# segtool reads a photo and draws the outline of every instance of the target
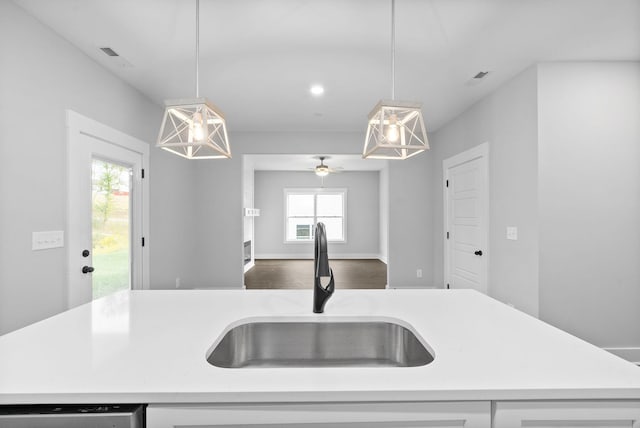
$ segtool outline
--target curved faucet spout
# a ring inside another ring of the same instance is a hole
[[[329,265],[328,256],[326,230],[325,226],[322,222],[318,222],[315,228],[314,272],[314,298],[313,309],[314,313],[322,313],[327,300],[331,297],[335,289],[334,277],[333,272]],[[322,285],[321,280],[322,277],[329,277],[329,283],[325,286]]]

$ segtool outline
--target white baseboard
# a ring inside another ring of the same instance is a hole
[[[380,254],[379,254],[377,258],[379,260],[386,264],[388,264],[388,259],[387,257]]]
[[[263,254],[256,254],[255,257],[256,260],[263,259],[289,259],[293,260],[298,259],[298,260],[305,259],[313,259],[313,254],[293,254],[271,253],[267,253]],[[380,259],[379,254],[363,253],[357,253],[337,254],[333,253],[335,254],[330,254],[329,259]]]
[[[626,360],[636,364],[640,365],[640,347],[622,347],[620,348],[603,348],[607,351]]]

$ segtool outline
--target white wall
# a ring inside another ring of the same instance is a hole
[[[62,230],[66,229],[66,143],[65,110],[70,109],[145,141],[154,142],[161,117],[161,109],[11,2],[0,1],[0,238],[0,335],[65,310],[67,305],[66,248],[37,251],[31,251],[31,235],[33,231]],[[148,244],[156,246],[151,255],[152,283],[163,284],[163,275],[177,275],[184,266],[159,251],[161,247],[168,248],[169,255],[178,253],[177,245],[182,245],[179,232],[166,231],[181,223],[182,212],[177,204],[193,205],[188,194],[176,194],[173,190],[189,188],[181,184],[190,180],[187,166],[152,149],[151,166],[149,173],[151,190],[151,235]],[[166,174],[165,169],[175,173]]]
[[[255,219],[256,258],[313,258],[313,242],[303,243],[285,243],[284,221],[285,213],[284,188],[320,188],[320,179],[313,172],[275,171],[255,171],[255,204],[261,211],[261,215]],[[379,258],[380,211],[379,194],[379,173],[375,171],[362,171],[360,172],[343,172],[339,174],[331,174],[324,178],[324,188],[328,190],[335,188],[346,189],[346,243],[329,242],[329,258]]]
[[[539,66],[539,92],[540,282],[540,315],[542,319],[602,347],[640,347],[640,174],[640,63],[622,63],[565,63],[543,64]]]
[[[428,177],[433,186],[432,205],[433,219],[434,285],[443,288],[444,263],[443,254],[443,178],[442,160],[485,142],[489,142],[489,182],[490,205],[489,248],[484,252],[489,258],[489,294],[535,316],[538,314],[538,291],[537,150],[537,76],[536,67],[531,67],[471,107],[431,136],[431,146],[432,174]],[[506,240],[506,226],[518,226],[518,241]]]

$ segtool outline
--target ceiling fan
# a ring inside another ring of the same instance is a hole
[[[339,170],[343,168],[337,168],[333,169],[329,167],[330,166],[324,164],[324,160],[330,158],[327,156],[317,156],[319,157],[315,157],[321,161],[320,165],[318,165],[314,168],[313,169],[316,175],[322,177],[326,177],[329,173],[333,173],[340,172]]]

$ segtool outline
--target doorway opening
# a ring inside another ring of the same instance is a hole
[[[243,156],[244,235],[243,241],[244,284],[246,289],[267,288],[313,288],[314,227],[317,222],[324,222],[327,231],[330,264],[336,276],[336,288],[386,288],[388,281],[387,257],[388,249],[388,160],[363,160],[360,154],[252,154]]]

